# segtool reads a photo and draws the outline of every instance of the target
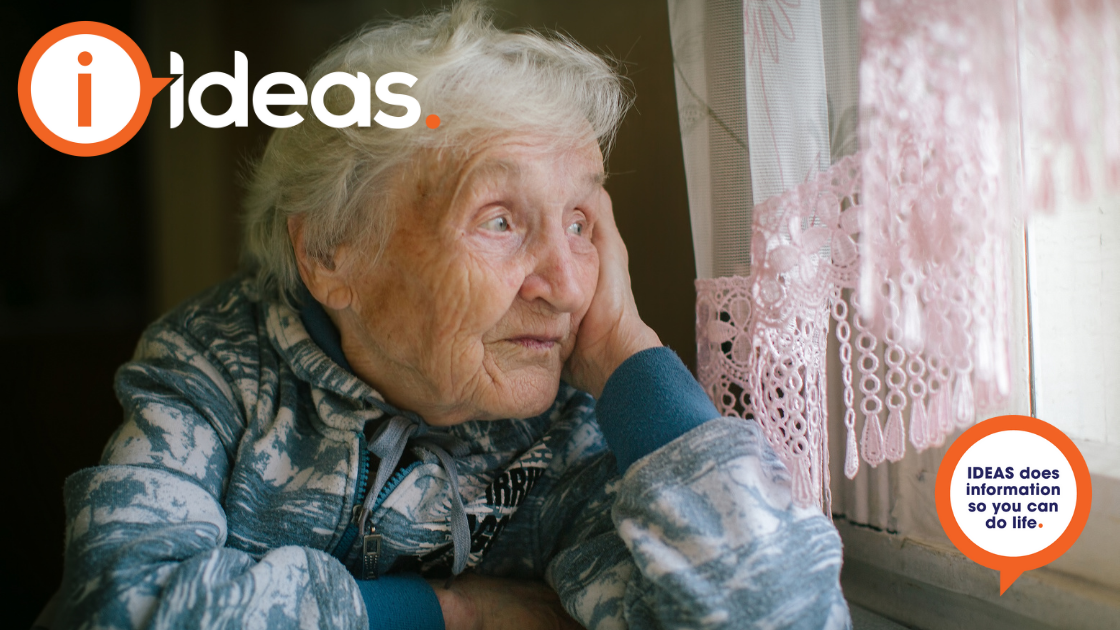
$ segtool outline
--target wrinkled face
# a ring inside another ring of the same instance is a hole
[[[469,420],[531,417],[544,411],[555,398],[563,365],[572,351],[579,321],[588,309],[597,283],[599,259],[590,237],[602,203],[603,160],[594,141],[575,148],[558,148],[544,139],[523,138],[493,145],[470,158],[452,184],[397,211],[392,237],[378,260],[357,261],[348,275],[353,297],[349,310],[334,315],[343,335],[343,349],[356,372],[396,405],[420,413],[430,424],[447,426]]]

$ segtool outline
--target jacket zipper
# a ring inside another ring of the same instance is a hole
[[[371,515],[367,517],[368,531],[362,538],[362,546],[361,579],[372,580],[379,578],[379,564],[381,552],[382,537],[376,530],[373,524],[372,513],[377,510],[393,491],[420,462],[414,462],[407,467],[396,472],[390,479],[376,498],[370,510]],[[357,505],[352,511],[352,526],[357,527],[360,521],[361,513],[361,506]]]
[[[354,504],[351,509],[351,517],[350,522],[331,554],[339,560],[345,562],[345,558],[358,533],[358,527],[357,520],[353,517],[360,508],[364,500],[368,485],[369,459],[365,436],[359,433],[359,465],[358,476],[354,498]]]
[[[369,472],[369,457],[364,435],[359,435],[359,469],[358,490],[355,494],[355,501],[351,511],[351,519],[332,555],[344,562],[353,543],[361,532],[358,531],[362,505],[367,491]],[[361,579],[377,579],[382,537],[376,531],[371,518],[367,518],[368,532],[362,537],[362,546]],[[371,513],[379,507],[404,479],[420,462],[416,461],[395,473],[382,489],[371,508]]]

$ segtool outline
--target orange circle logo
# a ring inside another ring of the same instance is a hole
[[[146,58],[134,41],[116,28],[97,22],[73,22],[54,29],[39,39],[26,56],[19,74],[18,93],[21,110],[30,128],[44,143],[61,152],[76,156],[97,156],[113,151],[133,138],[148,117],[153,97],[170,82],[172,78],[153,78]]]
[[[1080,535],[1088,519],[1092,500],[1091,478],[1085,460],[1074,443],[1056,427],[1036,418],[1008,414],[978,423],[958,437],[945,454],[937,475],[935,494],[938,517],[950,540],[964,555],[981,565],[1000,572],[1000,590],[1001,596],[1023,572],[1049,564],[1068,550]]]

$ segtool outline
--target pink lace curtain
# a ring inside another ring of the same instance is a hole
[[[697,265],[698,377],[723,413],[753,417],[793,473],[795,500],[830,509],[827,373],[830,334],[842,385],[844,474],[852,479],[863,461],[874,467],[937,444],[1009,398],[1011,386],[1009,283],[1025,211],[1053,206],[1054,187],[1070,186],[1083,196],[1120,184],[1120,3],[1113,0],[861,0],[749,0],[702,3],[669,0],[679,106]]]

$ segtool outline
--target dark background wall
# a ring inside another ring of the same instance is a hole
[[[26,628],[57,585],[61,576],[63,520],[61,493],[64,478],[78,468],[96,464],[102,446],[121,419],[111,386],[113,371],[128,358],[143,325],[163,311],[235,270],[239,243],[238,212],[246,163],[259,153],[270,130],[251,116],[249,128],[205,129],[188,115],[178,129],[168,129],[168,95],[157,96],[145,128],[124,148],[97,158],[73,158],[47,148],[29,131],[20,114],[14,88],[23,57],[38,38],[56,26],[79,20],[103,21],[129,34],[143,49],[156,76],[167,76],[169,50],[184,56],[187,81],[213,70],[232,73],[234,50],[247,54],[251,84],[274,70],[304,74],[317,55],[367,21],[392,15],[407,16],[444,4],[438,1],[382,0],[179,2],[117,0],[109,2],[22,3],[5,14],[3,74],[10,89],[0,130],[0,376],[0,407],[7,437],[3,461],[7,500],[4,511],[5,627]],[[694,363],[694,267],[675,101],[666,2],[645,0],[494,0],[495,17],[500,26],[559,30],[591,49],[622,60],[638,99],[623,125],[609,165],[611,193],[620,229],[629,246],[634,292],[642,315],[691,367]],[[229,97],[210,89],[204,103],[210,111],[224,111]]]

